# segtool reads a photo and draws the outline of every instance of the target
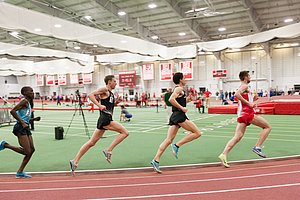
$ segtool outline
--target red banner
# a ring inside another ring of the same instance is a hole
[[[183,74],[186,80],[192,80],[193,78],[193,61],[186,61],[184,62],[179,62],[179,68],[180,70]]]
[[[126,72],[119,72],[119,86],[122,87],[135,87],[136,85],[136,71],[128,71]]]
[[[143,80],[154,80],[154,64],[152,63],[150,64],[146,64],[142,65],[143,71]]]
[[[54,75],[46,75],[46,85],[55,85],[54,79],[55,81]]]
[[[44,75],[36,74],[36,85],[39,86],[44,86]]]
[[[160,80],[163,81],[171,81],[172,79],[172,64],[170,63],[161,63],[160,66]]]

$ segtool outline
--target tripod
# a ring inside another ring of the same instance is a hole
[[[77,110],[79,110],[79,115],[82,115],[83,120],[85,129],[85,132],[89,139],[90,139],[90,137],[87,124],[85,118],[84,113],[82,109],[82,106],[83,104],[81,100],[81,96],[80,96],[79,92],[76,91],[76,94],[78,98],[78,104],[77,106],[75,101],[75,110],[73,114],[72,118],[69,125],[64,137],[66,137],[70,127],[76,114]]]

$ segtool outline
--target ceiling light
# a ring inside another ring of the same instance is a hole
[[[35,28],[34,31],[39,32],[41,32],[43,30],[39,28]]]
[[[291,43],[290,46],[299,46],[299,43]]]
[[[158,36],[156,35],[150,37],[153,39],[156,40],[158,39]]]
[[[226,28],[225,27],[222,27],[218,28],[218,31],[223,32],[221,31],[226,31]]]
[[[17,31],[13,31],[8,33],[13,36],[18,36],[19,33]]]
[[[74,49],[79,50],[80,48],[80,46],[74,46]]]
[[[185,36],[187,34],[185,32],[181,32],[177,34],[180,36]]]
[[[54,27],[57,28],[61,28],[63,26],[60,24],[55,24]]]
[[[119,42],[123,43],[127,43],[127,41],[126,40],[122,40]]]
[[[283,21],[286,23],[293,22],[293,19],[292,18],[288,18]]]
[[[93,47],[96,47],[94,48],[98,47],[98,46],[94,44]]]
[[[89,21],[92,21],[94,19],[90,16],[84,16],[84,20],[85,19]]]
[[[157,7],[158,6],[154,3],[152,3],[147,6],[152,9]]]
[[[122,11],[120,11],[119,10],[118,15],[122,16],[126,15],[126,12]]]

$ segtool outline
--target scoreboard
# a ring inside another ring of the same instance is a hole
[[[226,78],[227,76],[227,70],[225,69],[222,69],[218,70],[213,70],[213,77],[216,78]]]

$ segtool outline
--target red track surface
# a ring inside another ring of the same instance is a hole
[[[176,199],[227,200],[240,199],[244,200],[269,199],[273,200],[300,199],[300,158],[281,161],[264,162],[249,164],[236,164],[228,169],[221,167],[211,167],[170,170],[164,170],[164,174],[157,174],[153,172],[133,172],[110,174],[80,175],[75,177],[67,176],[42,176],[36,175],[31,179],[15,179],[11,177],[1,177],[0,188],[0,195],[1,199],[37,199],[41,200],[54,199],[143,199],[155,199],[172,200]]]

